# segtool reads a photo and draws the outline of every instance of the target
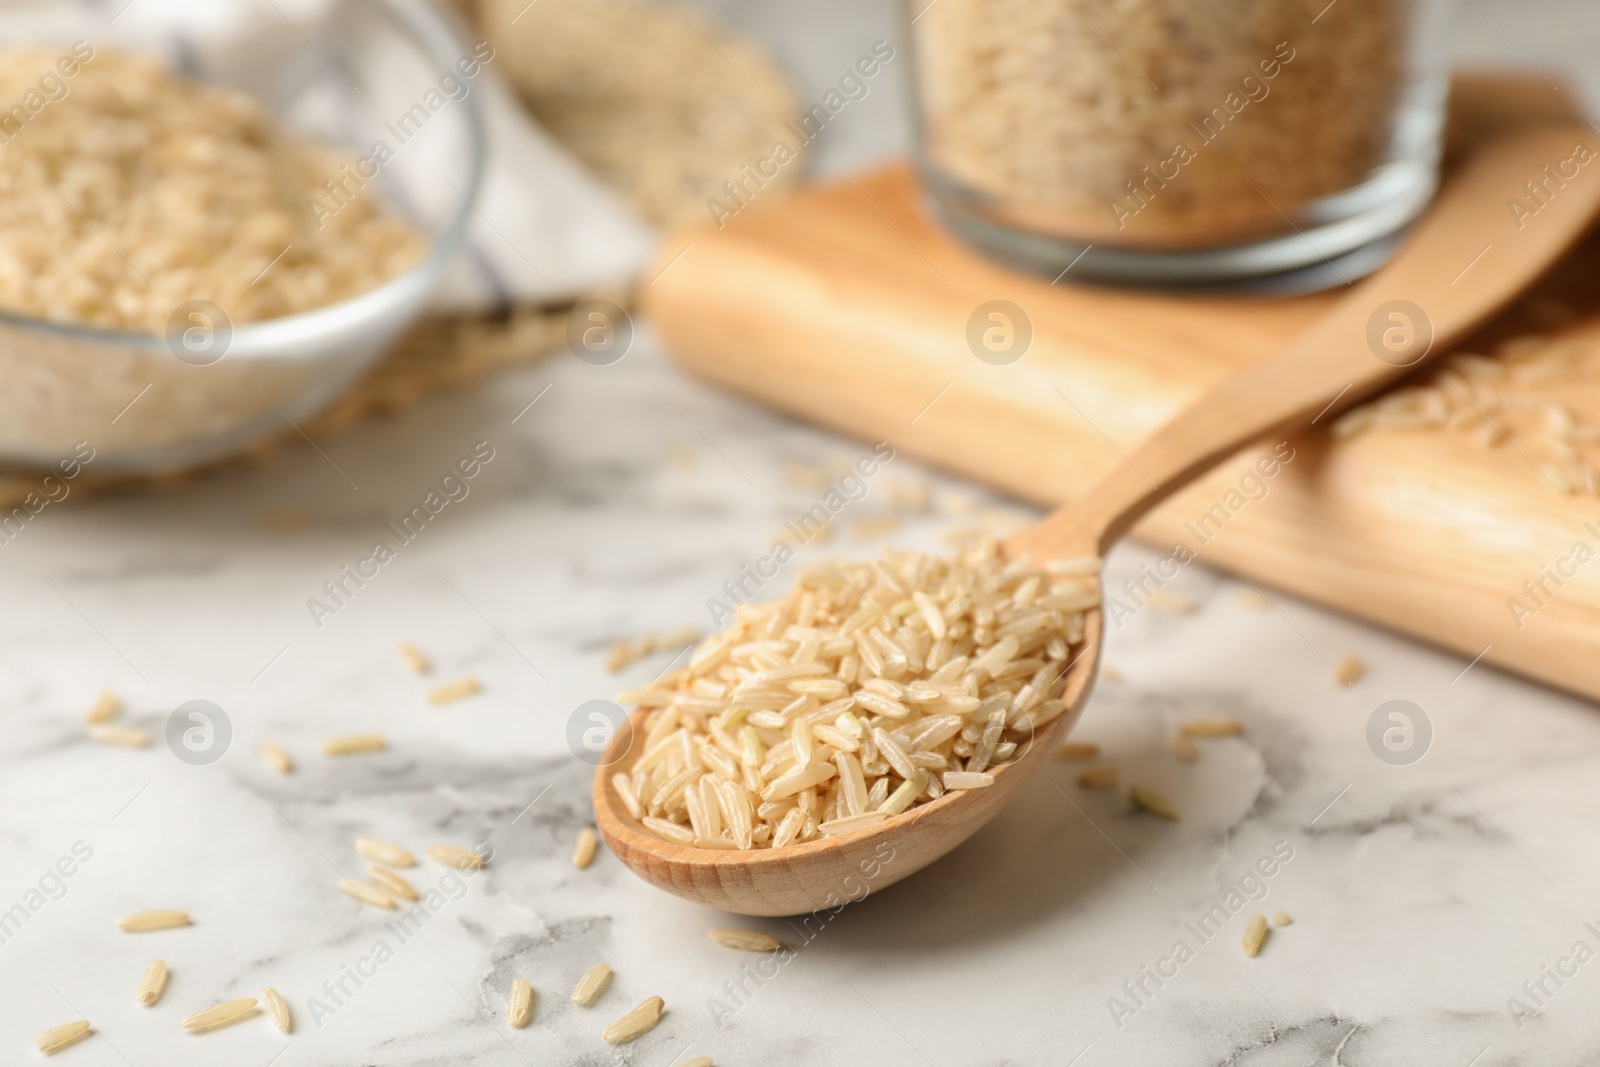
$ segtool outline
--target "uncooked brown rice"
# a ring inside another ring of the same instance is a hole
[[[110,329],[161,334],[176,307],[197,298],[219,305],[235,325],[304,311],[365,293],[418,262],[426,245],[411,226],[383,212],[376,196],[355,197],[319,220],[306,208],[345,160],[284,130],[262,106],[243,94],[178,78],[155,58],[121,53],[101,44],[80,64],[68,94],[30,118],[25,135],[9,139],[0,160],[0,308],[15,314]],[[0,99],[19,100],[58,59],[56,48],[14,47],[0,52]]]
[[[483,687],[476,678],[468,677],[444,684],[429,691],[427,695],[428,702],[434,705],[442,705],[458,701],[479,693]]]
[[[261,991],[266,1010],[276,1027],[283,1033],[287,1034],[293,1031],[293,1023],[291,1013],[285,998],[273,987],[263,987]]]
[[[648,709],[630,767],[610,779],[622,803],[648,831],[676,844],[706,848],[782,847],[868,826],[954,789],[983,787],[993,770],[1018,756],[1037,729],[1065,713],[1064,677],[1073,649],[1083,641],[1086,612],[1099,604],[1097,561],[1066,561],[1065,570],[1004,561],[991,537],[949,558],[892,550],[876,561],[822,564],[803,573],[792,591],[768,603],[741,605],[728,628],[699,644],[686,665],[618,698]]]
[[[91,1033],[91,1024],[86,1020],[79,1020],[54,1027],[45,1031],[36,1038],[36,1046],[44,1055],[51,1055],[82,1040]]]
[[[1135,785],[1130,788],[1130,797],[1137,808],[1148,813],[1170,821],[1178,821],[1179,815],[1174,805],[1163,795],[1141,786]]]
[[[408,868],[415,866],[416,862],[414,855],[409,851],[396,845],[368,836],[358,836],[354,842],[355,851],[364,858],[389,867]]]
[[[419,676],[427,674],[431,669],[431,663],[425,654],[417,647],[408,643],[402,643],[397,647],[403,663],[409,672]]]
[[[185,1029],[198,1033],[218,1029],[235,1023],[255,1012],[258,1002],[256,998],[247,997],[232,1000],[195,1012],[182,1020],[180,1025]]]
[[[122,709],[122,702],[110,689],[101,692],[94,703],[88,710],[86,714],[87,721],[91,724],[101,724],[108,723],[119,715]]]
[[[1080,773],[1077,778],[1078,787],[1091,789],[1115,787],[1119,782],[1120,778],[1118,766],[1113,765],[1104,765],[1088,769]]]
[[[1244,954],[1248,957],[1256,957],[1260,952],[1262,945],[1268,934],[1268,923],[1265,915],[1258,913],[1250,915],[1241,943]]]
[[[120,918],[117,922],[118,928],[126,932],[143,932],[163,930],[191,925],[190,916],[184,911],[165,909],[152,909],[131,914]]]
[[[607,964],[597,963],[584,973],[571,994],[571,1000],[581,1006],[587,1006],[595,1000],[608,984],[612,975],[612,970]]]
[[[533,1010],[533,990],[530,982],[518,976],[513,982],[507,1009],[507,1023],[514,1028],[526,1028],[531,1021]]]
[[[143,973],[136,989],[135,998],[138,1003],[147,1006],[153,1006],[159,1001],[165,989],[169,974],[168,968],[164,961],[158,958],[152,960]]]
[[[325,756],[338,757],[383,751],[388,748],[387,740],[380,734],[359,734],[333,737],[323,741],[322,749]]]
[[[594,829],[586,826],[578,836],[572,857],[572,862],[574,866],[581,869],[586,868],[592,863],[598,848],[598,838]]]
[[[369,876],[376,885],[396,901],[416,902],[420,896],[406,879],[387,868],[375,865],[368,865],[366,869]]]
[[[657,995],[642,1002],[629,1012],[608,1026],[602,1033],[603,1039],[612,1044],[622,1044],[633,1040],[655,1027],[660,1020],[664,1007],[664,1000]]]
[[[482,868],[486,862],[483,856],[471,851],[450,845],[437,844],[428,846],[427,853],[435,861],[444,865],[464,870],[474,870]]]
[[[785,946],[779,939],[760,932],[735,929],[715,929],[708,930],[708,937],[726,947],[747,951],[767,953],[777,951]]]
[[[338,888],[355,899],[371,906],[387,910],[394,910],[397,906],[395,901],[386,893],[375,885],[346,878],[337,883]]]

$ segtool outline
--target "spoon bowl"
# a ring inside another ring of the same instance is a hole
[[[1314,325],[1276,356],[1215,387],[1162,426],[1089,492],[1003,543],[1005,556],[1041,561],[1103,556],[1137,520],[1162,500],[1254,442],[1302,430],[1368,397],[1436,357],[1502,310],[1577,242],[1600,212],[1600,167],[1579,169],[1529,220],[1507,207],[1543,169],[1576,158],[1576,145],[1600,155],[1589,129],[1571,124],[1554,124],[1491,142],[1460,169],[1390,263],[1351,289]],[[634,737],[643,736],[645,711],[637,710],[604,751],[592,791],[597,825],[609,848],[642,879],[689,900],[746,915],[793,915],[840,907],[916,872],[961,844],[1009,803],[1071,729],[1093,688],[1104,632],[1102,613],[1096,608],[1085,613],[1084,640],[1064,677],[1064,712],[1043,726],[1003,764],[991,768],[992,786],[955,790],[863,829],[781,848],[730,850],[685,846],[657,837],[632,816],[610,781],[626,765]]]

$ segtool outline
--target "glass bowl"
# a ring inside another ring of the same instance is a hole
[[[0,45],[91,43],[160,57],[185,77],[249,93],[288,129],[364,158],[381,139],[395,150],[372,178],[388,209],[409,220],[429,241],[417,265],[361,296],[290,316],[238,324],[209,302],[191,301],[174,309],[166,336],[104,330],[0,313],[0,464],[42,468],[92,449],[92,470],[155,473],[190,467],[237,453],[263,438],[288,431],[332,401],[420,316],[448,260],[461,248],[484,167],[485,136],[476,87],[456,64],[474,57],[446,17],[423,0],[347,0],[331,8],[322,25],[304,34],[267,4],[285,34],[197,50],[178,26],[170,34],[113,10],[116,6],[53,2],[0,21]]]

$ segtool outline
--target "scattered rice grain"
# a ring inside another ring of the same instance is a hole
[[[1251,958],[1257,957],[1268,934],[1268,923],[1265,915],[1259,913],[1251,914],[1242,939],[1242,948],[1245,955]]]
[[[330,757],[338,757],[378,752],[386,750],[388,746],[386,738],[377,734],[357,734],[338,736],[325,740],[322,745],[323,754]]]
[[[276,1027],[284,1034],[292,1033],[293,1021],[288,1004],[281,994],[273,987],[263,987],[261,991],[266,1010]]]
[[[1275,926],[1281,927],[1289,925],[1292,921],[1289,915],[1284,911],[1280,910],[1275,913],[1272,921]]]
[[[358,836],[354,842],[355,851],[364,858],[376,863],[395,868],[407,868],[414,867],[416,863],[414,855],[409,851],[396,845],[368,836]]]
[[[485,858],[477,853],[451,845],[430,845],[427,849],[428,855],[438,863],[463,870],[480,870],[486,863]]]
[[[533,990],[530,982],[518,976],[513,982],[507,1009],[507,1022],[511,1027],[519,1029],[526,1028],[531,1021],[533,1010]]]
[[[1199,756],[1199,750],[1192,740],[1185,734],[1180,733],[1174,738],[1173,749],[1178,758],[1187,762],[1195,762]]]
[[[117,922],[118,928],[126,932],[145,932],[169,929],[191,925],[190,916],[184,911],[165,909],[152,909],[131,914],[120,918]]]
[[[82,1040],[91,1033],[91,1024],[86,1020],[78,1020],[46,1030],[37,1037],[35,1043],[41,1053],[49,1056]]]
[[[386,910],[395,910],[397,906],[395,901],[386,893],[375,885],[346,878],[336,883],[339,889],[357,900],[374,907]]]
[[[293,772],[294,767],[292,759],[283,748],[272,742],[263,742],[260,746],[260,751],[264,759],[270,768],[281,774],[289,774]]]
[[[1188,720],[1181,724],[1180,731],[1182,735],[1193,738],[1216,738],[1237,736],[1243,733],[1243,723],[1235,718],[1215,717]]]
[[[1137,808],[1151,814],[1170,821],[1178,821],[1179,817],[1177,810],[1167,798],[1153,791],[1134,784],[1130,791],[1131,799]]]
[[[594,828],[586,827],[581,830],[576,843],[572,857],[572,864],[579,869],[587,868],[592,862],[596,854],[599,842]]]
[[[399,654],[406,669],[413,675],[421,676],[430,672],[431,664],[426,655],[414,645],[407,643],[401,643],[398,647]]]
[[[102,744],[134,748],[147,747],[150,743],[150,736],[146,731],[138,728],[106,723],[88,726],[88,735],[91,740]]]
[[[652,1029],[659,1023],[664,1007],[664,1000],[658,996],[643,1001],[632,1010],[614,1022],[602,1032],[602,1036],[608,1043],[619,1044],[630,1042]]]
[[[419,901],[419,895],[405,878],[386,868],[374,864],[367,866],[366,871],[375,884],[392,898],[409,902]]]
[[[243,1019],[256,1011],[258,1003],[257,998],[247,997],[228,1001],[194,1013],[182,1020],[180,1025],[187,1030],[197,1033],[211,1031],[230,1025]]]
[[[735,929],[710,929],[707,934],[711,939],[726,947],[753,952],[774,952],[784,947],[783,942],[776,938],[760,932]]]
[[[571,994],[571,1000],[581,1006],[589,1006],[600,994],[611,980],[612,970],[607,964],[598,963],[585,972]]]
[[[1082,788],[1106,788],[1115,787],[1119,782],[1119,769],[1113,764],[1088,769],[1080,773],[1077,778],[1077,784]]]
[[[1335,669],[1336,679],[1340,685],[1348,687],[1353,685],[1366,673],[1366,666],[1361,657],[1354,653],[1349,653],[1340,659]]]
[[[92,706],[88,709],[86,717],[89,724],[105,724],[116,718],[122,710],[123,704],[111,690],[107,689],[102,691]]]
[[[1056,759],[1069,762],[1084,762],[1092,760],[1098,756],[1100,749],[1098,744],[1068,741],[1062,744],[1057,750],[1055,754]]]
[[[475,678],[468,677],[438,686],[427,693],[428,703],[438,706],[458,701],[481,692],[481,683]]]
[[[159,1001],[165,989],[169,974],[167,966],[163,960],[158,958],[152,960],[143,973],[136,989],[135,996],[136,1002],[146,1006],[152,1006]]]

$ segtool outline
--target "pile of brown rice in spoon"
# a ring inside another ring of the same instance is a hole
[[[618,699],[649,709],[631,768],[612,777],[623,802],[650,832],[680,845],[721,849],[782,847],[866,827],[955,790],[989,786],[993,768],[1014,758],[1036,729],[1064,713],[1063,679],[1083,639],[1086,612],[1099,605],[1099,559],[1060,561],[1041,569],[1026,559],[1007,563],[991,539],[946,558],[913,551],[890,551],[881,560],[824,564],[808,570],[785,596],[767,603],[741,605],[732,624],[697,647],[688,665]]]

